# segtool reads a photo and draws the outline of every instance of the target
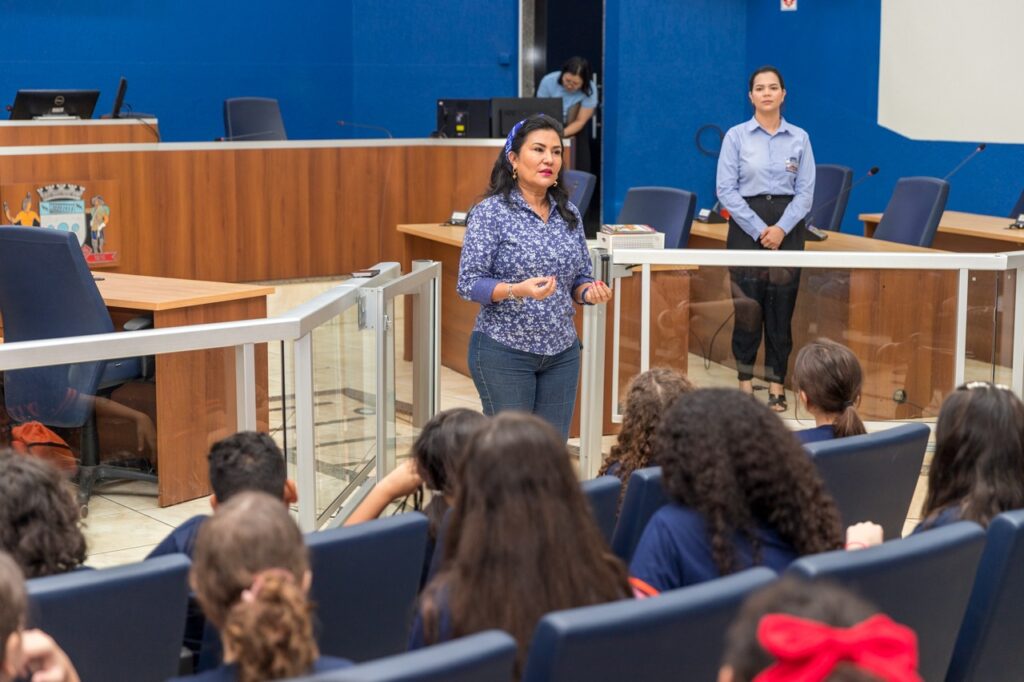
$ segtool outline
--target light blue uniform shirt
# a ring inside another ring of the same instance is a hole
[[[572,92],[567,91],[560,83],[561,71],[556,71],[543,76],[537,91],[537,97],[558,97],[562,99],[563,111],[563,123],[565,122],[570,108],[579,102],[582,108],[596,108],[598,104],[596,79],[591,81],[591,95],[586,95],[582,89]]]
[[[815,180],[815,164],[808,134],[802,129],[789,123],[783,118],[777,131],[772,135],[762,128],[755,117],[746,122],[732,127],[724,136],[717,168],[716,192],[719,200],[743,230],[756,241],[768,226],[749,206],[743,198],[761,195],[790,195],[794,197],[777,223],[787,235],[811,210]]]

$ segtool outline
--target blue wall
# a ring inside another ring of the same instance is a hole
[[[714,178],[717,159],[699,154],[693,137],[702,125],[712,123],[727,128],[744,117],[743,100],[735,96],[744,92],[745,69],[746,0],[606,0],[604,120],[604,222],[614,221],[629,186],[666,185],[696,191],[701,207],[713,204]]]
[[[438,96],[478,97],[515,95],[517,68],[517,4],[505,0],[447,0],[443,4],[428,0],[311,0],[296,4],[264,0],[240,2],[171,2],[167,0],[50,0],[43,2],[0,0],[0,102],[10,104],[18,88],[93,88],[102,90],[96,116],[110,110],[120,74],[129,78],[128,102],[137,110],[157,114],[165,141],[210,140],[223,134],[222,103],[227,96],[265,95],[279,99],[289,136],[298,139],[380,135],[336,127],[335,120],[343,119],[386,126],[397,136],[424,136],[435,127],[434,101]],[[509,66],[498,64],[498,53],[509,53]]]

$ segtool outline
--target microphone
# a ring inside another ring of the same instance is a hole
[[[224,136],[215,138],[215,141],[234,141],[241,140],[274,134],[274,135],[278,134],[278,131],[272,130],[229,136]]]
[[[346,127],[360,128],[378,131],[386,134],[389,139],[394,139],[390,130],[384,127],[375,125],[359,123],[345,120],[338,120],[336,122],[339,127]]]
[[[814,217],[825,209],[830,207],[842,198],[849,195],[852,191],[855,188],[871,177],[879,173],[879,167],[873,166],[866,174],[855,182],[846,190],[838,194],[833,198],[820,206],[805,218],[805,228],[810,234],[813,241],[825,241],[828,237],[828,233],[813,225],[812,221]]]
[[[978,154],[986,149],[986,143],[981,143],[969,154],[942,179],[947,181],[972,159]]]

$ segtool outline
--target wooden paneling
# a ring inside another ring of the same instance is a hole
[[[118,120],[70,121],[63,124],[50,121],[38,121],[0,122],[0,147],[25,146],[41,146],[89,144],[138,143],[152,143],[159,142],[158,128],[156,119],[145,120]]]

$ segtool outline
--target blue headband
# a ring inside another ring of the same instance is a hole
[[[511,151],[513,140],[527,119],[524,118],[514,125],[509,134],[507,138],[506,143],[504,150],[506,156]]]

